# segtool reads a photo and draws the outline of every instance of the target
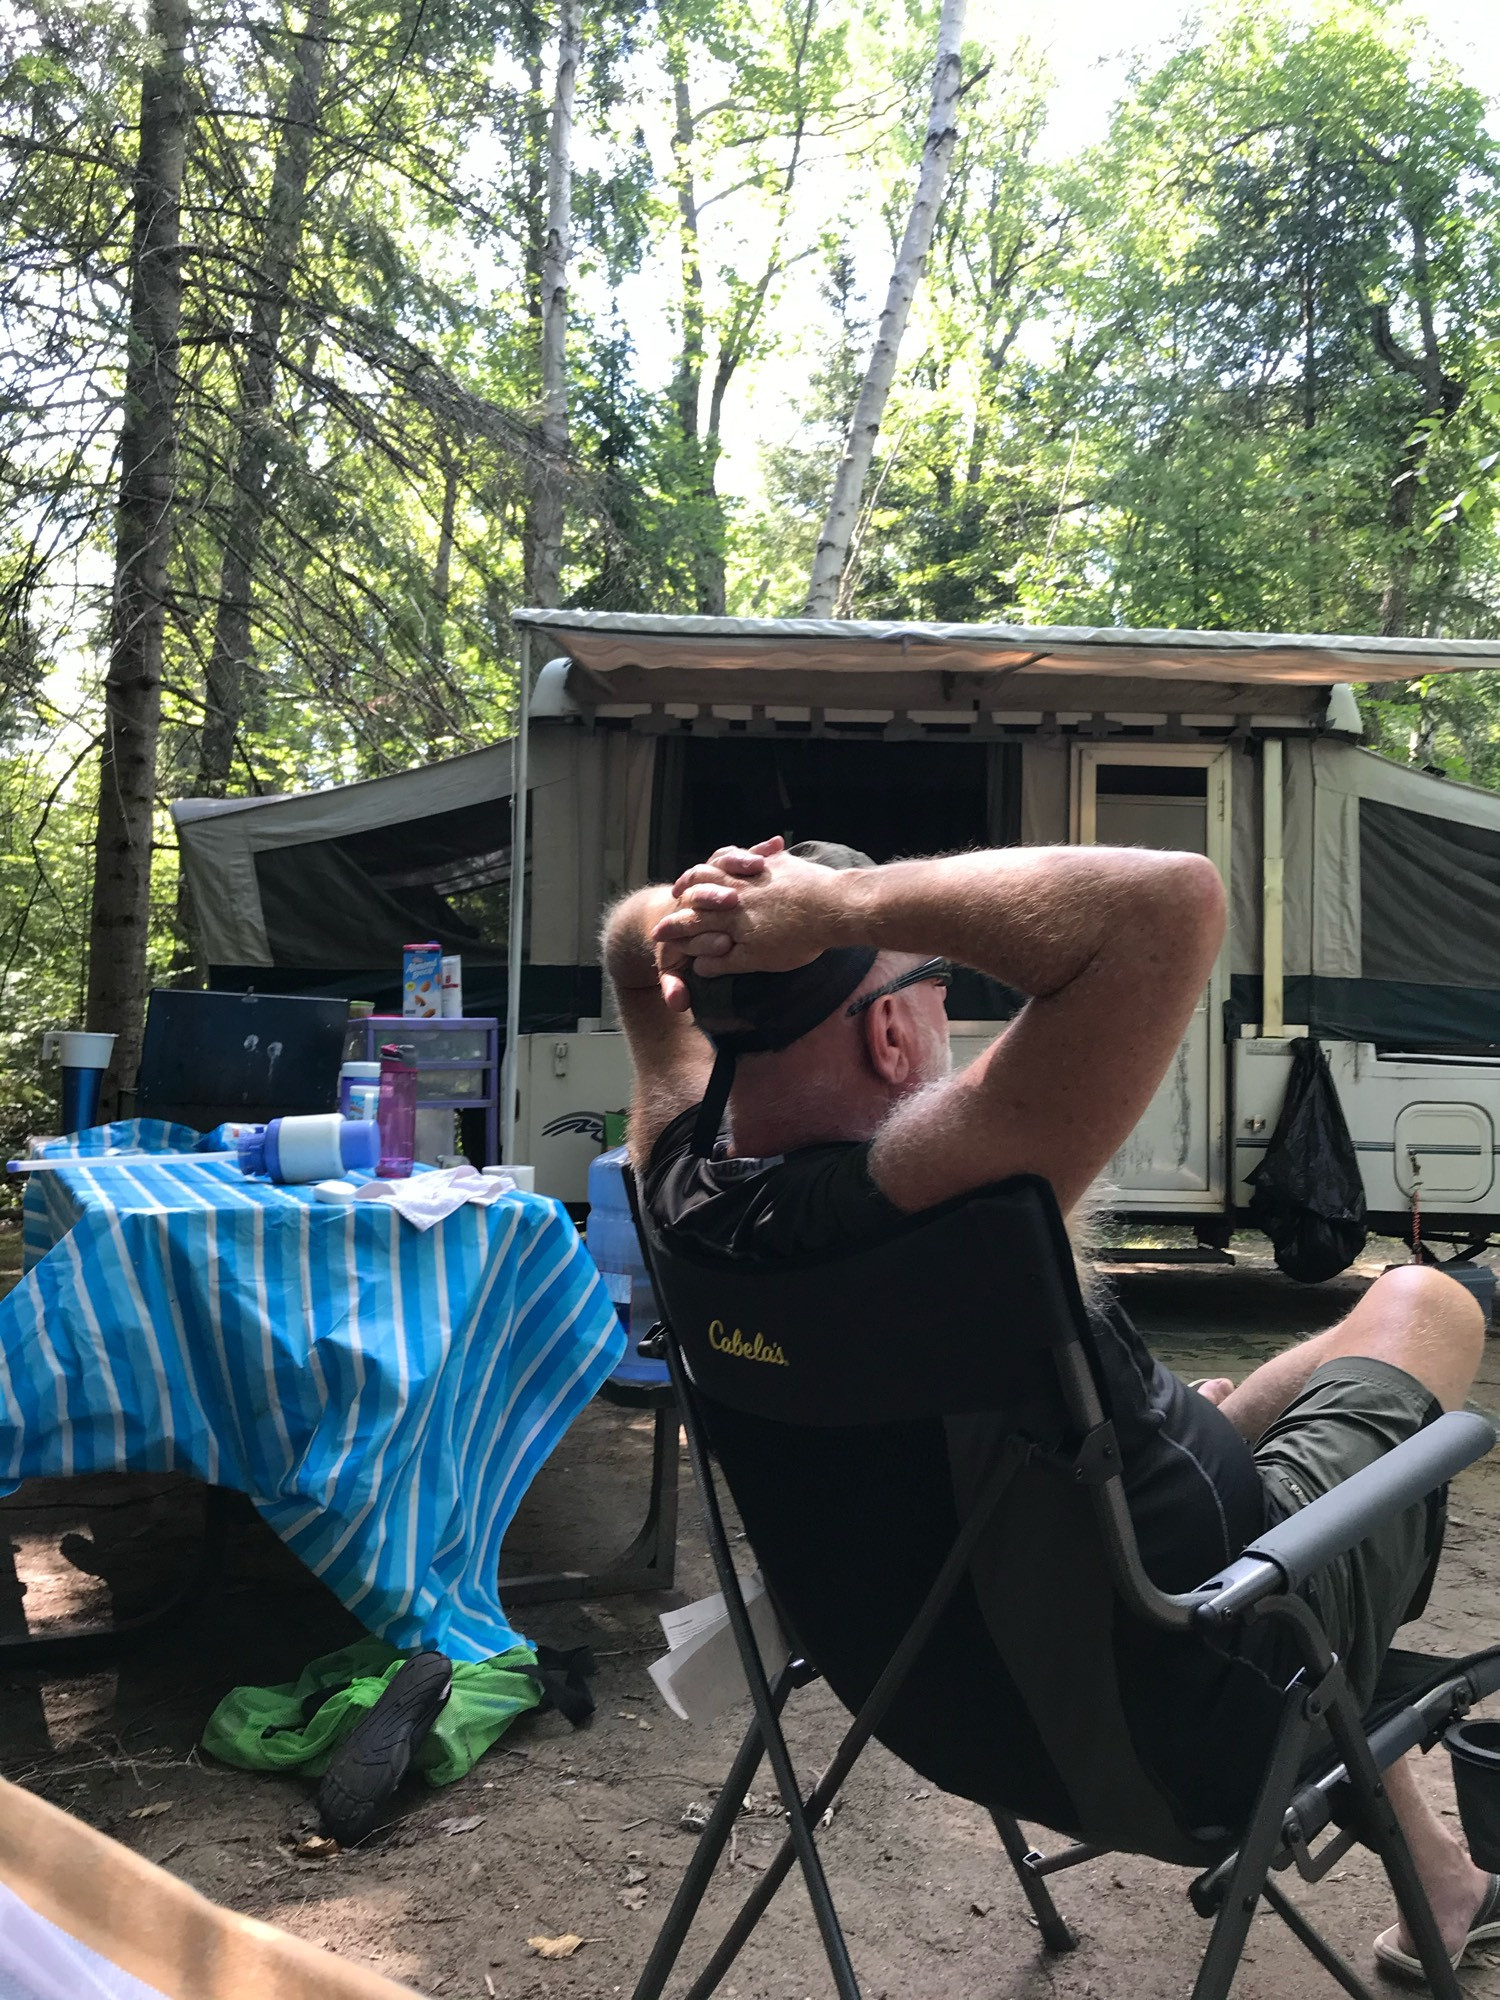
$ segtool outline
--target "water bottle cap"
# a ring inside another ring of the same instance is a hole
[[[242,1174],[249,1176],[263,1174],[266,1170],[266,1127],[258,1124],[241,1133],[236,1140],[237,1163]]]
[[[379,1128],[376,1122],[344,1119],[340,1135],[340,1152],[344,1169],[374,1172],[379,1165],[381,1145]]]

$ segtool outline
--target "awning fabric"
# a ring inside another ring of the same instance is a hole
[[[1404,679],[1433,673],[1500,665],[1500,641],[1300,635],[1107,628],[895,623],[813,619],[748,619],[523,609],[513,614],[513,623],[556,645],[583,671],[577,688],[587,692],[586,676],[595,677],[595,699],[634,700],[642,687],[686,674],[718,688],[718,700],[736,700],[728,684],[745,676],[813,675],[838,680],[908,674],[959,675],[980,701],[1015,679],[1078,678],[1156,682],[1158,706],[1181,707],[1177,692],[1211,684],[1279,689]]]

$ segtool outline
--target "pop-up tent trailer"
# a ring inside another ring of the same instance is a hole
[[[774,833],[851,841],[880,858],[1005,842],[1103,841],[1196,848],[1213,858],[1230,887],[1230,938],[1171,1073],[1113,1168],[1124,1212],[1192,1223],[1210,1240],[1241,1215],[1284,1089],[1292,1039],[1309,1030],[1325,1041],[1377,1222],[1404,1228],[1419,1175],[1426,1233],[1481,1236],[1500,1223],[1494,1168],[1500,1117],[1500,797],[1359,749],[1359,712],[1347,685],[1500,664],[1500,642],[694,618],[529,610],[515,616],[527,657],[549,661],[533,684],[526,669],[518,733],[493,748],[390,778],[280,800],[182,801],[173,809],[214,983],[393,998],[401,943],[429,935],[464,953],[467,1010],[508,1012],[513,1156],[535,1162],[540,1187],[578,1200],[606,1113],[628,1100],[628,1064],[598,982],[598,916],[613,897],[732,840]],[[998,1031],[1015,997],[975,977],[949,995],[956,1055],[967,1059]],[[509,893],[516,851],[525,895]]]

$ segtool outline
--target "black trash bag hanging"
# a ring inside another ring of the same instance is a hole
[[[1367,1241],[1365,1196],[1358,1162],[1324,1051],[1314,1039],[1304,1037],[1293,1044],[1292,1067],[1281,1112],[1263,1159],[1247,1177],[1255,1189],[1249,1207],[1250,1218],[1272,1241],[1276,1265],[1292,1279],[1311,1285],[1339,1274],[1357,1257]]]

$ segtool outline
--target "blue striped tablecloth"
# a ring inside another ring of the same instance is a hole
[[[104,1128],[44,1150],[77,1150],[77,1164],[28,1177],[25,1211],[26,1275],[0,1306],[0,1479],[172,1469],[245,1491],[274,1530],[374,1633],[399,1647],[430,1644],[461,1660],[484,1660],[523,1642],[507,1622],[496,1591],[501,1540],[534,1473],[623,1354],[624,1332],[604,1286],[560,1203],[520,1194],[485,1207],[469,1204],[423,1233],[382,1204],[319,1205],[310,1191],[245,1180],[230,1159],[173,1158],[197,1134],[143,1122]],[[86,1158],[109,1144],[142,1146],[160,1157],[128,1163]]]

